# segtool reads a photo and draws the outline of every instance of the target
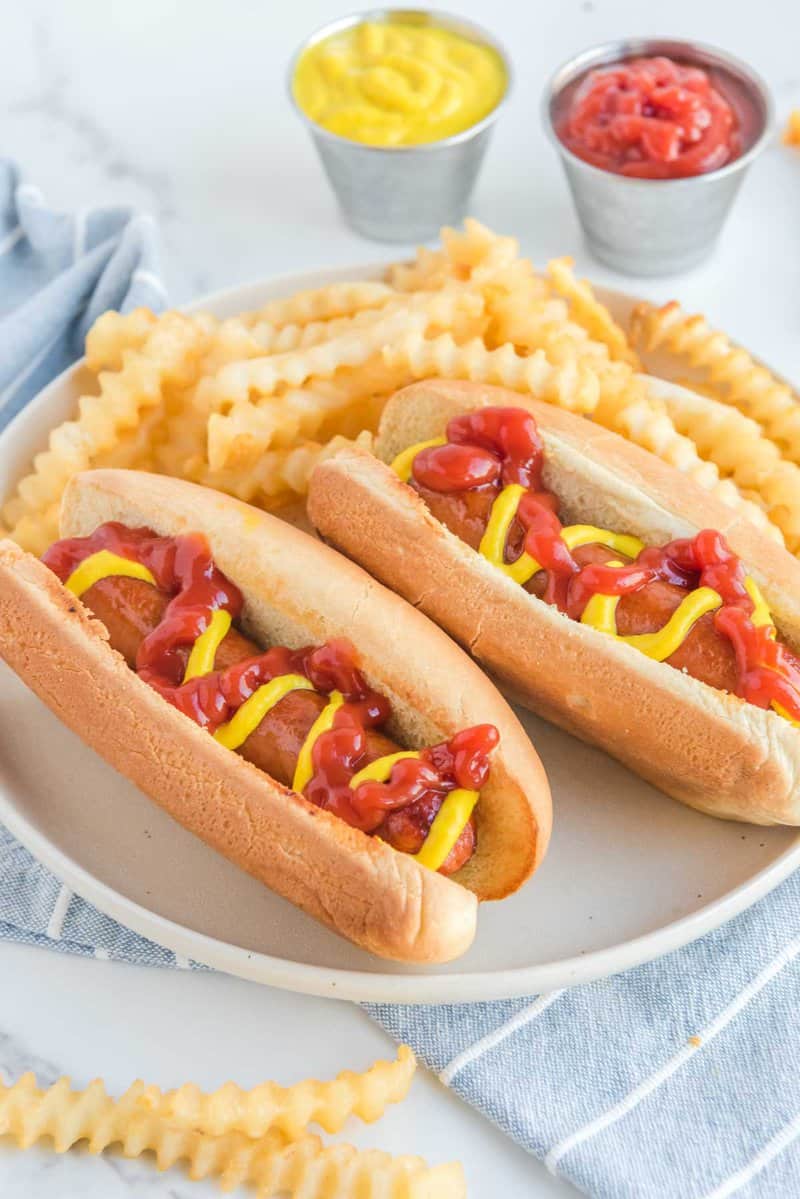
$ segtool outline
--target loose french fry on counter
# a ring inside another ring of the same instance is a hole
[[[463,1171],[457,1161],[431,1168],[420,1157],[390,1155],[378,1150],[359,1150],[348,1144],[325,1144],[319,1136],[307,1132],[308,1123],[317,1122],[328,1131],[338,1131],[352,1114],[370,1122],[381,1117],[387,1105],[405,1099],[415,1070],[414,1054],[402,1046],[394,1062],[380,1061],[361,1074],[346,1070],[329,1083],[310,1080],[285,1088],[269,1082],[246,1092],[230,1083],[209,1095],[190,1085],[165,1093],[138,1080],[118,1099],[111,1097],[99,1078],[80,1091],[64,1077],[48,1088],[39,1088],[33,1074],[25,1074],[13,1085],[0,1084],[0,1135],[12,1138],[21,1150],[48,1139],[57,1153],[64,1153],[83,1140],[94,1155],[116,1146],[130,1159],[152,1151],[159,1171],[186,1161],[191,1180],[216,1178],[223,1192],[248,1184],[261,1197],[284,1195],[304,1199],[462,1199],[467,1194]]]
[[[215,1134],[237,1131],[256,1138],[275,1128],[291,1139],[298,1137],[313,1122],[329,1133],[339,1132],[351,1114],[370,1124],[380,1118],[388,1105],[399,1102],[407,1096],[416,1067],[414,1053],[406,1046],[401,1046],[394,1061],[378,1061],[363,1074],[346,1070],[330,1081],[307,1080],[286,1088],[269,1081],[247,1091],[230,1082],[212,1093],[205,1093],[192,1084],[164,1093],[150,1087],[139,1098],[140,1105],[173,1124]]]

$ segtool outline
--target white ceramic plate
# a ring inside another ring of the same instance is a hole
[[[525,713],[521,715],[550,775],[555,809],[555,830],[547,860],[530,884],[505,902],[482,906],[477,939],[468,954],[449,966],[426,969],[389,965],[349,945],[230,865],[182,829],[90,751],[0,663],[0,818],[30,851],[79,894],[122,923],[181,954],[242,977],[300,991],[357,1000],[412,1002],[463,1001],[523,995],[581,983],[631,967],[689,942],[755,902],[800,864],[800,840],[793,829],[766,829],[712,820],[672,801],[605,756]],[[88,379],[79,365],[51,384],[0,437],[0,495],[6,495],[54,425],[67,417]],[[289,277],[230,290],[196,304],[224,317],[290,292],[340,279],[376,274],[361,268]],[[629,306],[630,297],[611,296],[614,308]]]

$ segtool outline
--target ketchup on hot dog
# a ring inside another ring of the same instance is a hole
[[[275,778],[364,832],[375,833],[402,851],[416,854],[423,864],[450,875],[473,854],[477,838],[471,812],[489,773],[489,755],[498,742],[497,730],[489,724],[461,731],[446,742],[418,751],[406,751],[378,730],[392,714],[388,700],[368,686],[357,664],[353,645],[342,639],[296,650],[276,646],[264,652],[232,624],[242,615],[243,595],[214,564],[206,539],[199,533],[164,539],[150,531],[108,522],[88,537],[60,540],[44,554],[44,561],[107,627],[112,644],[148,684],[227,747],[232,748]]]
[[[710,529],[660,547],[646,547],[636,537],[586,525],[564,526],[558,516],[559,499],[543,486],[544,451],[533,415],[520,408],[482,408],[449,421],[445,437],[407,449],[395,460],[394,468],[424,499],[433,515],[515,581],[572,618],[622,640],[655,659],[684,670],[693,677],[795,721],[800,721],[800,659],[779,641],[769,611],[755,583],[720,533]]]

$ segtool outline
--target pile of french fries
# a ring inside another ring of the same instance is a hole
[[[110,465],[155,471],[203,483],[267,509],[278,509],[304,494],[315,464],[352,440],[368,447],[388,395],[416,379],[435,376],[496,383],[585,416],[658,455],[754,522],[764,533],[800,553],[800,401],[790,388],[698,317],[687,317],[676,304],[638,306],[627,330],[619,325],[565,258],[550,262],[542,273],[519,255],[517,242],[468,219],[461,230],[443,229],[439,249],[421,249],[413,262],[390,265],[383,280],[347,282],[287,297],[227,320],[170,311],[158,317],[146,310],[103,314],[87,337],[86,362],[96,379],[95,392],[81,397],[75,418],[57,427],[1,513],[7,532],[25,548],[40,554],[58,535],[58,507],[66,483],[77,470]],[[672,356],[675,377],[686,366],[687,387],[659,387],[643,366],[654,351]]]

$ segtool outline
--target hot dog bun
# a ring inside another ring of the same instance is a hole
[[[67,489],[62,510],[62,535],[85,536],[107,520],[150,527],[163,536],[199,530],[207,535],[216,562],[245,594],[244,624],[259,643],[298,646],[345,635],[355,642],[367,680],[391,699],[394,734],[411,747],[433,743],[472,723],[493,722],[501,732],[501,745],[493,756],[491,778],[480,799],[478,852],[453,882],[319,809],[222,746],[148,687],[107,644],[107,632],[44,565],[7,542],[0,545],[0,654],[69,727],[191,831],[274,890],[369,951],[395,960],[442,962],[463,953],[475,935],[477,899],[499,898],[517,888],[538,864],[546,848],[550,826],[549,790],[539,759],[506,703],[463,652],[428,620],[332,550],[284,522],[220,494],[179,480],[127,471],[102,470],[75,477]]]
[[[598,745],[674,797],[713,815],[761,824],[800,824],[800,733],[788,721],[649,658],[624,643],[567,618],[514,583],[432,517],[422,500],[385,465],[408,446],[443,434],[449,418],[483,405],[527,406],[534,414],[545,444],[544,484],[560,497],[563,521],[590,523],[635,535],[653,546],[712,527],[722,532],[761,588],[781,634],[792,648],[800,647],[800,563],[722,503],[652,455],[585,419],[503,389],[466,382],[432,380],[415,384],[394,395],[384,411],[374,456],[350,449],[319,466],[312,479],[308,512],[322,535],[442,625],[500,680],[508,692],[537,712],[576,735]]]

